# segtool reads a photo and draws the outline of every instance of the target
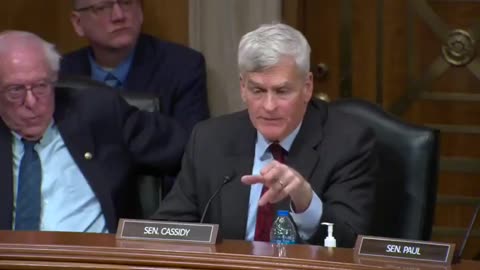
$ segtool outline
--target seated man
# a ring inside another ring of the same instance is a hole
[[[109,84],[110,86],[122,88],[126,91],[138,91],[147,92],[159,97],[162,112],[173,117],[190,132],[194,125],[201,120],[208,118],[209,114],[207,99],[205,62],[202,55],[192,49],[157,39],[151,36],[140,33],[143,20],[142,0],[73,0],[74,9],[71,15],[71,22],[77,34],[87,39],[91,46],[69,53],[62,58],[60,73],[62,77],[69,75],[82,75]]]
[[[60,58],[53,46],[32,33],[9,31],[0,33],[0,203],[0,229],[93,232],[116,232],[119,217],[134,217],[134,211],[138,210],[134,184],[130,179],[131,173],[140,166],[164,173],[178,170],[187,135],[182,127],[161,114],[142,112],[130,106],[114,91],[91,89],[76,90],[55,87]]]
[[[327,228],[321,228],[320,222],[333,222],[338,246],[352,247],[357,235],[368,233],[372,214],[371,209],[374,196],[374,175],[376,168],[376,157],[374,153],[374,136],[372,131],[360,125],[348,116],[329,108],[328,104],[312,98],[313,84],[312,75],[309,71],[310,47],[304,36],[296,30],[284,24],[263,25],[242,37],[239,45],[238,62],[240,74],[241,95],[248,110],[201,122],[193,131],[184,155],[181,170],[170,194],[166,197],[153,219],[198,222],[209,199],[225,180],[231,179],[212,202],[204,221],[219,224],[224,238],[267,241],[275,209],[289,209],[301,239],[314,244],[323,244]]]

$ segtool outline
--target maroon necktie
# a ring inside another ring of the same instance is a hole
[[[272,224],[274,220],[274,216],[275,212],[273,205],[268,202],[266,205],[258,207],[255,232],[254,241],[270,241],[270,232]],[[279,162],[284,163],[285,151],[280,144],[276,143],[272,143],[269,147],[269,149],[274,159]],[[261,196],[269,189],[264,185],[262,189]]]

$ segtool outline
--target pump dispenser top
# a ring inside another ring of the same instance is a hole
[[[327,222],[323,222],[322,225],[324,225],[328,226],[328,235],[325,239],[324,242],[324,246],[327,247],[336,247],[336,240],[333,236],[333,225],[335,224]]]

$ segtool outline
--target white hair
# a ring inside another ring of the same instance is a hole
[[[300,72],[307,74],[310,70],[310,56],[311,48],[303,34],[297,30],[285,24],[277,23],[275,24],[268,24],[262,25],[255,30],[248,33],[243,36],[239,44],[238,57],[238,66],[240,74],[247,72],[253,72],[265,70],[274,66],[284,57],[289,56],[293,57]]]
[[[48,42],[36,35],[32,33],[23,31],[14,31],[10,30],[8,31],[0,32],[0,55],[7,53],[14,47],[23,46],[28,47],[37,46],[41,46],[45,57],[52,72],[56,73],[59,72],[61,55],[57,51],[54,45]],[[16,42],[11,42],[14,40]]]

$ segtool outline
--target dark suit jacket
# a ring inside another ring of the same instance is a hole
[[[178,171],[187,136],[185,130],[173,121],[158,113],[147,113],[130,106],[115,91],[103,89],[90,89],[76,90],[64,88],[56,88],[56,95],[54,120],[71,155],[90,185],[101,205],[106,221],[107,229],[115,233],[119,217],[136,217],[135,213],[138,209],[138,196],[134,181],[130,181],[130,176],[138,166],[144,166],[162,172]],[[0,118],[0,206],[0,229],[11,230],[13,205],[12,144],[12,133]],[[87,151],[93,155],[92,159],[84,158]]]
[[[300,130],[292,145],[287,157],[286,164],[294,168],[309,181],[313,189],[323,202],[323,212],[321,220],[335,223],[334,232],[338,246],[351,247],[354,243],[357,234],[368,234],[372,215],[371,209],[374,198],[374,175],[377,167],[373,132],[359,124],[348,116],[329,108],[328,104],[314,99],[309,105]],[[246,227],[250,187],[241,183],[240,177],[252,172],[256,133],[246,111],[236,113],[205,121],[195,127],[183,158],[182,168],[171,192],[165,199],[157,212],[151,218],[194,222],[199,220],[208,200],[223,181],[226,176],[233,176],[233,181],[225,185],[219,195],[213,200],[206,216],[205,222],[219,224],[223,237],[233,239],[244,239]],[[317,231],[308,242],[322,245],[326,234],[326,229],[319,225]],[[287,198],[275,206],[281,209],[289,209],[289,202]]]
[[[192,130],[194,125],[199,121],[209,117],[209,112],[207,100],[205,63],[203,55],[198,52],[183,46],[159,40],[151,36],[143,34],[138,39],[132,64],[126,80],[126,91],[140,91],[155,94],[160,100],[162,112],[177,119],[188,131]],[[89,46],[63,56],[61,64],[60,77],[75,75],[91,76],[90,64],[88,58]]]

